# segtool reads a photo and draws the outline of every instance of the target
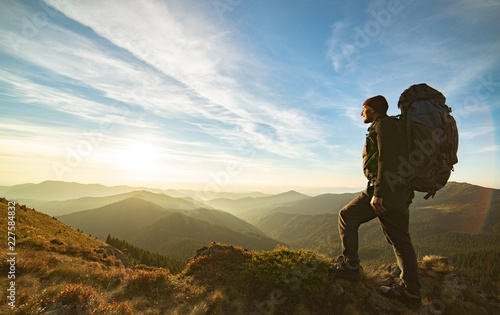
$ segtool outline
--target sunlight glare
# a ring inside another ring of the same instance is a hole
[[[158,151],[156,147],[147,143],[135,141],[135,142],[130,143],[128,148],[124,150],[123,155],[119,160],[119,164],[121,169],[131,172],[142,173],[148,173],[153,172],[158,169]]]

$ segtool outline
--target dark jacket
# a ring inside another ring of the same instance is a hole
[[[377,118],[368,129],[365,145],[363,152],[363,170],[366,177],[373,187],[373,195],[385,199],[392,199],[397,203],[402,200],[408,198],[409,189],[406,184],[398,174],[401,161],[408,155],[408,149],[405,130],[403,126],[398,119],[389,117],[385,115]]]

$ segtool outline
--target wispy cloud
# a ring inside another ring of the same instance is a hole
[[[477,152],[478,153],[496,152],[500,151],[500,145],[492,145],[494,146],[489,146],[482,149]]]
[[[210,24],[211,20],[191,15],[172,9],[168,2],[152,1],[147,3],[115,1],[93,1],[79,2],[51,0],[46,2],[77,22],[89,27],[100,36],[124,50],[120,51],[111,50],[98,41],[64,28],[49,21],[42,31],[28,41],[17,57],[102,93],[105,97],[129,104],[137,105],[149,112],[162,117],[177,118],[203,126],[205,131],[216,137],[234,137],[249,141],[260,139],[257,143],[258,148],[284,156],[299,156],[312,144],[316,145],[323,132],[316,121],[304,111],[294,108],[279,107],[267,100],[273,96],[256,95],[245,87],[259,73],[253,66],[255,57],[240,50],[233,35]],[[54,109],[65,111],[65,107],[61,105],[63,95],[56,95],[52,92],[43,94],[48,104],[52,104]],[[8,41],[4,41],[4,49],[12,51]],[[237,80],[244,73],[250,81]],[[194,21],[202,21],[207,24],[201,25]],[[85,115],[83,111],[77,115]]]
[[[1,125],[0,130],[0,151],[2,156],[9,156],[18,159],[27,159],[36,160],[41,158],[45,159],[58,157],[60,154],[58,147],[59,144],[66,142],[74,136],[68,129],[66,132],[49,127],[26,123],[22,123],[2,118],[0,121]],[[47,139],[51,139],[53,146],[47,146]]]
[[[353,62],[357,48],[355,47],[354,42],[344,40],[344,33],[352,29],[352,25],[344,21],[337,21],[332,25],[332,29],[330,37],[326,42],[327,48],[327,52],[326,57],[330,60],[333,67],[335,71],[339,72],[344,69],[349,67]]]
[[[355,68],[359,88],[369,94],[385,92],[391,99],[396,99],[403,90],[410,84],[426,82],[439,88],[446,95],[463,94],[465,89],[476,85],[478,77],[498,65],[498,54],[500,43],[491,36],[496,33],[491,27],[495,22],[500,7],[498,1],[471,1],[465,0],[460,2],[433,4],[433,10],[423,9],[426,4],[415,2],[402,2],[397,13],[391,14],[386,1],[379,1],[368,8],[366,14],[367,19],[348,25],[344,20],[333,23],[331,36],[327,41],[328,50],[327,55],[331,60],[334,70],[347,75]],[[484,24],[485,28],[478,28],[477,23]],[[449,36],[455,32],[459,32],[459,36]],[[383,12],[387,15],[376,17]],[[473,90],[464,93],[473,94]],[[452,21],[463,21],[457,24]]]
[[[66,148],[74,149],[88,129],[104,124],[117,127],[106,134],[106,141],[95,149],[87,162],[112,167],[117,157],[126,153],[136,140],[154,146],[156,158],[168,166],[161,171],[181,174],[182,168],[192,179],[225,169],[225,162],[234,161],[265,174],[276,174],[299,169],[294,175],[300,179],[310,170],[330,181],[326,172],[357,168],[365,128],[358,113],[365,98],[380,94],[386,96],[390,104],[390,114],[397,114],[396,102],[400,95],[410,84],[425,82],[445,93],[456,118],[472,118],[459,120],[462,145],[481,138],[486,147],[490,147],[492,129],[476,129],[479,120],[493,110],[498,98],[497,77],[499,44],[495,36],[500,29],[497,22],[498,1],[474,1],[444,2],[400,1],[400,10],[389,17],[380,14],[389,10],[390,1],[376,0],[367,5],[318,2],[308,11],[302,5],[290,4],[285,12],[274,10],[263,11],[253,2],[245,2],[227,14],[224,22],[210,1],[178,0],[122,1],[86,1],[48,0],[29,2],[5,0],[0,2],[0,107],[4,112],[0,135],[17,149],[9,153],[28,158],[31,145],[44,157],[43,147],[47,147],[45,159],[65,159]],[[475,93],[478,84],[483,84],[481,98]],[[289,18],[296,15],[305,23],[294,23]],[[331,10],[332,14],[307,15],[319,11]],[[486,87],[482,81],[495,81]]]
[[[0,69],[0,81],[5,87],[3,95],[34,106],[51,109],[55,112],[59,112],[86,120],[97,124],[102,123],[119,125],[123,125],[147,129],[152,126],[140,120],[138,116],[133,116],[132,107],[111,101],[107,103],[100,103],[83,97],[79,97],[77,94],[62,90],[35,82],[25,77],[19,76],[10,72]],[[71,125],[70,121],[66,122]]]
[[[493,126],[481,126],[470,130],[460,131],[460,138],[462,139],[466,139],[468,140],[487,135],[492,135],[495,131]]]

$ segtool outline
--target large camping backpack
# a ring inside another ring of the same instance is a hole
[[[401,111],[400,119],[406,128],[408,143],[408,154],[405,165],[404,174],[401,174],[414,190],[428,193],[424,198],[434,197],[435,193],[447,183],[454,165],[458,162],[457,154],[458,146],[458,131],[455,119],[451,115],[451,108],[445,104],[446,99],[442,93],[425,84],[418,84],[411,86],[401,94],[398,105]]]

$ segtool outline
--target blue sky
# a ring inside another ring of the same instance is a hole
[[[500,59],[499,22],[500,2],[491,0],[435,1],[402,0],[376,1],[277,0],[137,1],[16,1],[2,0],[0,8],[0,185],[59,180],[89,183],[140,185],[162,188],[194,188],[208,191],[255,190],[277,192],[292,189],[310,193],[345,191],[342,187],[359,188],[366,184],[361,167],[361,154],[367,127],[359,115],[364,99],[379,94],[385,95],[390,105],[389,114],[396,115],[398,97],[410,85],[424,82],[444,93],[457,121],[460,133],[459,160],[451,180],[499,188],[499,159]]]

